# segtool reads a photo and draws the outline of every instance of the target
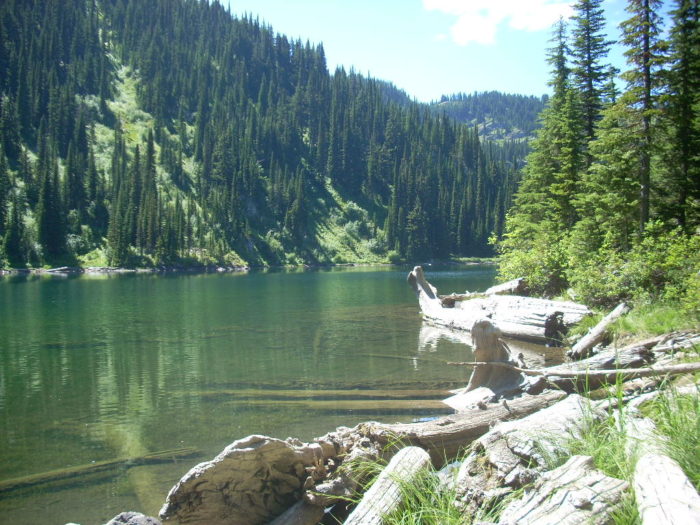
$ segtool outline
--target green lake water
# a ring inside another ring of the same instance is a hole
[[[142,466],[124,465],[97,474],[83,475],[67,480],[0,492],[0,523],[25,524],[104,523],[120,511],[133,510],[156,514],[171,486],[194,464],[209,459],[234,440],[253,434],[310,439],[342,426],[351,426],[364,420],[409,421],[450,412],[435,406],[447,389],[465,385],[469,371],[445,363],[470,358],[467,345],[423,331],[416,298],[406,282],[407,268],[362,267],[342,269],[203,275],[142,275],[59,277],[7,277],[0,279],[0,482],[61,469],[184,447],[196,449],[200,455],[162,464]],[[426,268],[428,277],[442,292],[483,290],[494,282],[493,266]]]

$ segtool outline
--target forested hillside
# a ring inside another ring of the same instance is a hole
[[[534,143],[500,245],[503,277],[526,276],[534,291],[554,296],[567,290],[589,303],[609,306],[623,299],[641,305],[680,300],[683,308],[700,317],[700,7],[697,1],[675,0],[671,7],[668,38],[663,38],[660,1],[628,1],[628,19],[621,24],[620,42],[626,47],[627,69],[622,75],[624,90],[618,93],[606,58],[610,45],[605,36],[601,0],[579,0],[575,5],[576,15],[569,24],[558,24],[549,56],[553,92],[542,118],[543,125]]]
[[[492,139],[514,139],[531,138],[539,125],[538,116],[544,108],[547,100],[547,96],[539,97],[500,93],[495,91],[467,94],[461,93],[442,97],[440,101],[431,105],[435,114],[444,114],[460,122],[477,127],[481,136]]]
[[[235,19],[219,3],[193,0],[5,0],[0,7],[0,236],[4,266],[75,264],[145,265],[190,263],[263,264],[369,261],[490,254],[489,235],[500,232],[528,145],[522,141],[483,142],[473,126],[465,126],[410,100],[387,83],[341,70],[328,72],[322,46],[289,39],[252,19]]]

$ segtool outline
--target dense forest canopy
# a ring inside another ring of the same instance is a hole
[[[538,116],[543,110],[548,99],[547,95],[539,97],[500,93],[496,91],[468,94],[460,93],[442,97],[440,101],[431,105],[435,113],[443,113],[462,123],[477,126],[481,136],[497,140],[502,139],[525,138],[532,136],[538,126]]]
[[[491,254],[490,235],[500,234],[529,144],[524,140],[484,141],[475,125],[466,125],[415,101],[390,84],[341,69],[329,73],[322,46],[287,38],[251,18],[236,19],[216,1],[192,0],[6,0],[0,7],[0,253],[5,265],[107,264],[120,266],[182,263],[275,264],[388,260]],[[533,130],[535,116],[530,117],[501,125]]]
[[[625,89],[619,93],[613,80],[615,71],[605,62],[610,43],[605,39],[602,0],[578,0],[574,6],[576,14],[567,25],[562,21],[556,26],[548,58],[551,69],[552,95],[542,115],[542,126],[533,144],[514,203],[507,216],[504,234],[498,243],[502,255],[501,275],[507,277],[526,275],[534,292],[555,295],[568,290],[591,304],[610,305],[619,300],[633,300],[641,303],[662,300],[681,300],[685,308],[700,315],[700,37],[698,0],[674,0],[670,14],[668,38],[663,37],[659,0],[628,0],[628,19],[621,24],[620,42],[626,47],[627,69],[621,74]]]

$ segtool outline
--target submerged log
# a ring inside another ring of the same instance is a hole
[[[630,309],[625,303],[621,303],[607,315],[566,353],[571,359],[578,360],[587,357],[590,353],[594,346],[603,341],[608,327],[618,319],[627,313]]]
[[[200,452],[192,448],[181,448],[165,451],[161,451],[136,457],[107,460],[76,466],[0,481],[0,493],[57,482],[69,483],[77,478],[121,468],[129,468],[144,465],[172,462],[178,459],[189,458],[199,455]]]
[[[452,302],[452,307],[444,305],[437,293],[437,289],[426,280],[422,268],[418,266],[408,275],[408,281],[416,293],[424,320],[442,326],[469,331],[477,319],[488,317],[498,326],[504,337],[550,344],[561,336],[553,334],[562,333],[591,312],[584,305],[563,301],[553,301],[519,296],[493,295],[484,296],[478,295],[468,299]]]
[[[606,524],[611,522],[611,515],[620,503],[623,494],[628,487],[628,482],[607,476],[593,467],[592,457],[587,456],[573,456],[562,466],[544,474],[531,490],[527,490],[522,498],[509,504],[500,516],[501,523],[526,523],[530,525],[546,525],[562,523],[573,524]]]
[[[388,515],[399,507],[402,499],[402,483],[410,483],[417,478],[420,473],[427,470],[430,465],[430,458],[427,452],[418,447],[407,447],[400,450],[391,460],[368,491],[364,494],[363,498],[344,523],[344,525],[382,525],[384,517]]]

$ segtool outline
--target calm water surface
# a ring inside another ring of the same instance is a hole
[[[254,433],[308,440],[342,425],[351,426],[363,420],[408,421],[447,412],[435,406],[446,390],[466,383],[468,371],[445,365],[446,361],[468,359],[468,346],[422,331],[417,302],[405,279],[409,268],[354,268],[312,271],[209,275],[11,278],[0,279],[0,488],[3,481],[107,460],[138,457],[148,453],[185,447],[196,449],[200,455],[159,465],[137,466],[122,465],[105,472],[0,493],[0,523],[26,524],[103,523],[122,510],[137,510],[155,515],[170,487],[195,463],[212,457],[232,441]],[[473,265],[465,268],[427,269],[428,278],[442,291],[482,290],[493,284],[494,268]]]

